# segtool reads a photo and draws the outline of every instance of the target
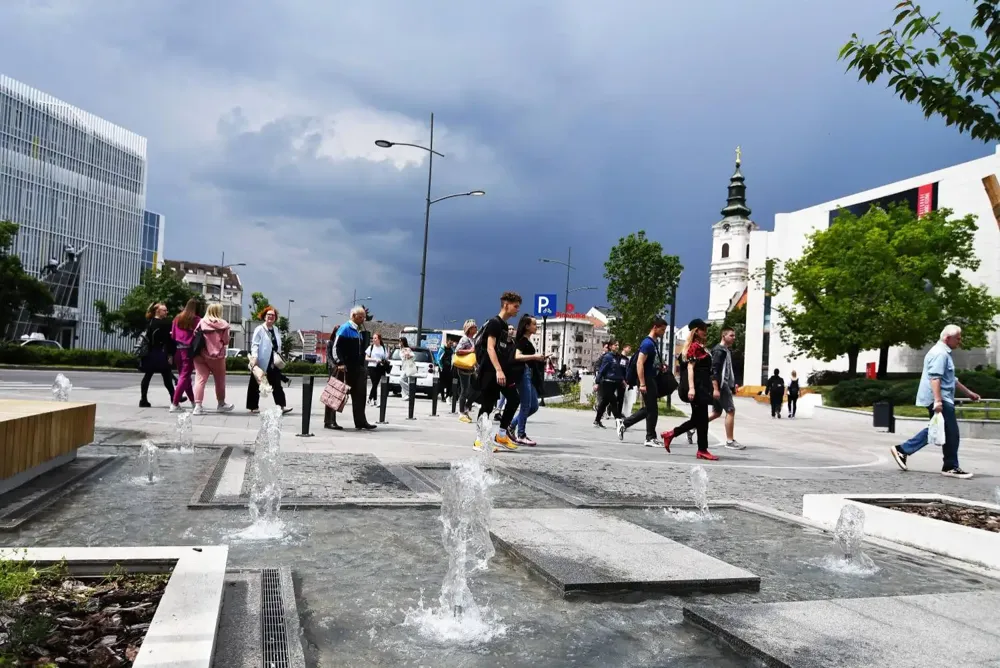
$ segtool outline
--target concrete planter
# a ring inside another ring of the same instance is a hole
[[[961,438],[980,439],[1000,439],[1000,420],[978,420],[958,419]],[[897,423],[896,432],[904,436],[904,440],[914,433],[920,431],[927,423],[927,419],[916,417],[902,417],[898,416],[895,418]],[[818,406],[818,410],[832,411],[847,415],[857,416],[859,420],[863,419],[870,425],[872,421],[872,414],[869,412],[846,408]]]
[[[228,554],[228,546],[209,546],[203,547],[177,546],[173,547],[101,547],[15,548],[0,549],[0,559],[24,560],[41,564],[50,564],[65,560],[71,572],[80,575],[103,575],[116,566],[148,573],[171,573],[169,580],[133,666],[139,668],[211,668],[221,609]]]
[[[848,504],[860,507],[865,513],[865,534],[871,536],[993,569],[1000,569],[1000,534],[866,503],[860,501],[901,502],[935,502],[1000,511],[1000,506],[936,494],[858,494],[846,495],[811,494],[803,496],[803,516],[831,529],[835,526],[842,508]]]

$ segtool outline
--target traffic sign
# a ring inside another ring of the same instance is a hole
[[[556,315],[557,309],[557,294],[536,294],[534,301],[534,317],[551,317]]]

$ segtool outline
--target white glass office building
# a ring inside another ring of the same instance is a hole
[[[145,212],[147,159],[145,138],[0,74],[0,219],[9,219],[20,225],[14,249],[28,272],[50,283],[57,305],[52,317],[40,318],[24,312],[13,330],[6,332],[7,339],[38,332],[71,348],[129,348],[133,343],[101,332],[93,301],[102,299],[113,310],[139,281],[143,269],[162,256],[163,223],[159,215],[154,222]]]

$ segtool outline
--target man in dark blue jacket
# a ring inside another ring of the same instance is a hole
[[[621,406],[617,399],[619,391],[624,391],[626,367],[620,363],[618,342],[612,341],[608,347],[608,351],[601,358],[595,380],[595,386],[599,394],[599,403],[597,407],[597,417],[594,423],[596,427],[604,428],[601,418],[608,407],[616,420],[616,428],[622,421]]]
[[[330,345],[336,373],[340,373],[350,388],[351,399],[354,422],[356,430],[374,430],[376,426],[369,423],[365,414],[367,382],[367,366],[365,356],[365,342],[360,329],[367,316],[363,306],[356,306],[352,309],[350,319],[337,329]]]

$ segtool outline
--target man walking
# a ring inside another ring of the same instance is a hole
[[[599,393],[599,402],[597,406],[597,416],[594,425],[600,428],[605,428],[602,419],[606,409],[616,418],[616,429],[623,419],[618,401],[618,394],[625,386],[625,368],[619,363],[618,342],[610,341],[608,350],[601,359],[596,376],[595,388]]]
[[[350,388],[354,425],[357,430],[373,430],[377,427],[367,422],[365,413],[367,389],[367,366],[363,339],[359,327],[365,322],[367,314],[363,306],[355,306],[351,311],[350,318],[336,330],[330,349],[333,354],[336,373],[345,373],[345,381]]]
[[[644,419],[646,423],[646,438],[644,443],[645,447],[660,447],[656,432],[658,409],[657,374],[664,369],[658,362],[659,340],[667,329],[667,322],[661,317],[657,316],[653,321],[651,329],[640,345],[635,364],[630,364],[629,369],[634,367],[639,391],[643,401],[643,407],[619,423],[618,434],[620,440],[624,440],[626,430]]]
[[[785,392],[785,385],[778,369],[775,369],[772,376],[768,380],[765,386],[765,394],[769,395],[772,419],[781,419],[781,407]]]
[[[947,325],[941,333],[940,340],[926,353],[915,404],[927,408],[929,417],[940,414],[944,421],[945,443],[942,447],[943,460],[942,475],[963,479],[973,478],[973,474],[963,471],[959,465],[958,454],[960,434],[955,411],[955,388],[974,401],[978,401],[980,396],[963,385],[956,377],[952,351],[960,346],[962,338],[961,328],[956,325]],[[907,459],[928,444],[928,429],[925,428],[904,443],[891,448],[891,453],[900,469],[907,472]]]
[[[501,395],[507,400],[500,418],[499,430],[494,438],[496,444],[484,444],[477,438],[475,445],[476,449],[492,446],[495,450],[499,447],[514,451],[519,447],[508,438],[507,431],[519,406],[519,395],[516,385],[508,380],[507,375],[514,360],[515,343],[509,333],[506,321],[517,315],[522,301],[521,295],[507,291],[501,297],[501,309],[498,315],[493,317],[484,325],[476,351],[480,387],[482,395],[477,423],[481,422],[484,416],[490,417]]]
[[[738,389],[733,368],[731,348],[735,341],[736,335],[734,330],[726,327],[722,331],[720,343],[712,350],[713,411],[717,416],[725,412],[726,449],[741,450],[746,448],[734,439],[735,406],[733,396]]]

